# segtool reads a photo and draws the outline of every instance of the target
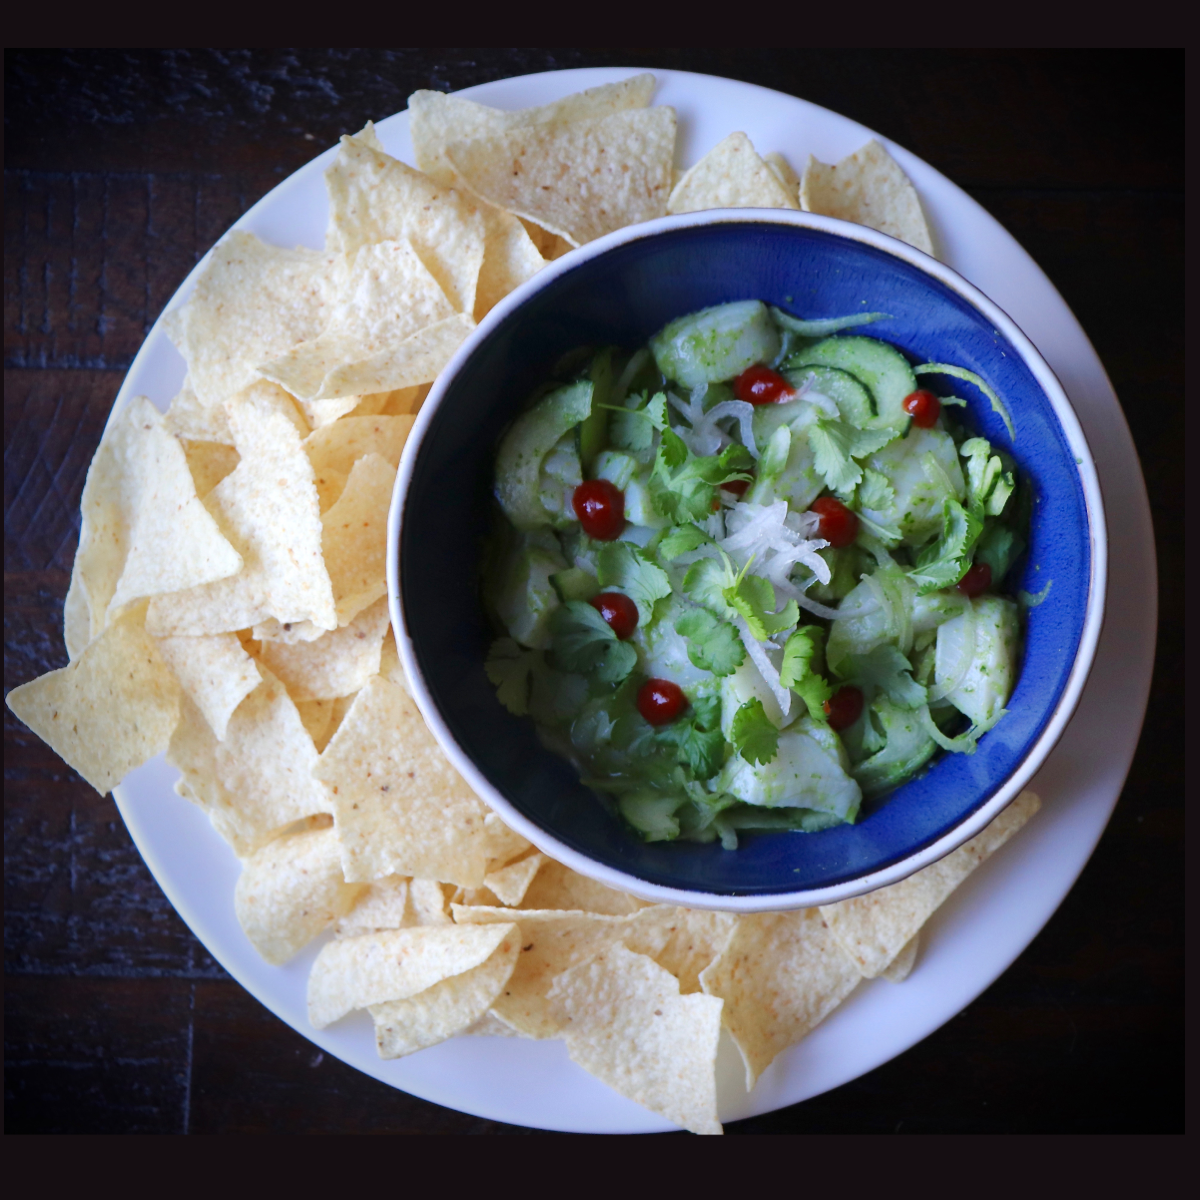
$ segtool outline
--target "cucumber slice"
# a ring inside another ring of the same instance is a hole
[[[938,746],[924,730],[917,713],[900,709],[881,696],[872,706],[883,727],[887,741],[883,748],[853,769],[852,774],[867,799],[880,795],[908,780],[932,757]]]
[[[518,530],[527,530],[550,524],[557,514],[547,512],[539,494],[540,473],[543,463],[562,436],[588,418],[592,408],[593,382],[589,379],[561,387],[547,395],[517,419],[501,441],[497,457],[495,494],[506,515]]]
[[[590,415],[579,426],[579,453],[582,470],[585,476],[590,478],[595,459],[607,443],[608,410],[605,406],[611,404],[612,380],[612,347],[606,347],[597,352],[592,360],[589,374],[593,386]]]
[[[903,409],[903,400],[917,389],[916,379],[910,365],[899,352],[886,343],[873,338],[849,336],[829,338],[798,352],[785,364],[789,371],[818,366],[839,369],[848,373],[870,390],[875,400],[875,413],[863,428],[906,428],[911,418]]]
[[[828,367],[808,366],[786,371],[785,376],[792,385],[798,389],[810,380],[811,390],[827,397],[836,403],[842,419],[860,428],[867,428],[877,413],[874,399],[869,390],[855,377],[844,370]]]
[[[511,557],[506,564],[493,597],[496,612],[511,637],[521,644],[534,649],[544,649],[550,646],[549,621],[552,612],[559,607],[560,600],[552,579],[567,567],[552,535],[541,531],[520,537]]]
[[[780,335],[762,301],[751,300],[716,306],[681,318],[669,324],[651,339],[650,344],[656,363],[664,375],[690,388],[733,379],[753,364],[772,362],[779,350]]]
[[[600,591],[599,582],[594,575],[579,567],[572,567],[549,575],[549,580],[562,602],[576,600],[588,601]]]

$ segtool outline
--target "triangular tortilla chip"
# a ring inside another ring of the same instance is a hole
[[[485,227],[478,200],[466,193],[437,185],[431,178],[365,143],[362,137],[343,137],[337,158],[325,174],[331,216],[325,245],[352,258],[363,246],[407,239],[439,285],[454,311],[470,313],[474,310],[477,282],[484,256]]]
[[[298,343],[316,338],[328,323],[339,292],[344,265],[338,253],[303,249],[287,250],[265,244],[246,230],[232,230],[215,248],[183,312],[181,350],[188,363],[188,379],[201,405],[209,406],[228,401],[259,378],[258,364],[277,358]]]
[[[737,926],[738,918],[734,913],[695,910],[679,907],[663,915],[670,935],[662,950],[653,956],[656,961],[678,979],[681,993],[688,994],[701,990],[699,976],[726,948]]]
[[[546,105],[514,111],[496,109],[463,98],[434,91],[418,91],[409,96],[410,128],[417,165],[422,172],[445,186],[453,186],[456,178],[454,168],[445,155],[445,147],[451,142],[490,135],[525,125],[562,123],[603,117],[626,110],[647,107],[654,91],[655,76],[643,73],[618,82],[591,88]]]
[[[356,461],[338,500],[322,517],[324,560],[332,586],[338,626],[346,626],[362,611],[386,593],[386,534],[396,469],[379,454],[370,453]]]
[[[323,947],[313,965],[308,982],[309,1019],[315,1028],[323,1028],[354,1010],[419,994],[442,980],[481,965],[517,930],[515,924],[481,927],[440,926],[395,930],[330,941]]]
[[[705,993],[725,1000],[724,1021],[741,1053],[745,1065],[747,1091],[779,1053],[798,1042],[822,1021],[859,984],[860,976],[822,920],[817,908],[790,912],[750,914],[739,917],[737,927],[722,953],[698,977]]]
[[[281,965],[351,909],[365,885],[346,883],[342,876],[336,834],[332,828],[291,832],[268,843],[245,861],[234,893],[235,912],[245,934],[267,963]]]
[[[203,405],[186,378],[180,391],[171,402],[163,419],[165,428],[179,438],[197,441],[218,443],[233,446],[234,442],[223,405]]]
[[[685,173],[671,193],[667,206],[670,213],[681,213],[726,207],[799,208],[798,196],[790,195],[770,166],[759,157],[745,133],[735,132],[728,136]]]
[[[235,469],[240,458],[234,447],[218,442],[184,440],[182,444],[197,496],[202,502],[219,483]]]
[[[365,608],[347,627],[325,633],[316,640],[289,645],[281,642],[263,642],[259,658],[285,684],[294,701],[333,699],[354,694],[379,672],[382,644],[389,620],[386,596]]]
[[[383,456],[395,469],[399,464],[400,456],[416,417],[412,415],[388,416],[363,416],[356,415],[343,418],[332,424],[316,430],[305,440],[305,448],[316,472],[330,466],[348,477],[358,459],[371,452]]]
[[[487,1014],[489,1007],[511,975],[519,952],[518,929],[513,925],[513,932],[502,941],[485,962],[464,972],[445,979],[413,997],[370,1006],[369,1010],[375,1025],[377,1048],[381,1059],[397,1058],[438,1043],[463,1032]]]
[[[136,397],[111,420],[89,469],[82,499],[82,525],[75,569],[88,604],[92,635],[103,629],[111,614],[133,601],[229,577],[242,569],[242,558],[198,498],[183,446],[164,426],[162,417],[146,397]]]
[[[980,833],[946,857],[898,883],[852,899],[822,907],[821,912],[828,926],[865,977],[872,978],[884,972],[942,903],[983,862],[1000,847],[1040,808],[1040,799],[1032,792],[1024,791]]]
[[[776,176],[791,200],[795,202],[795,206],[799,207],[800,178],[787,160],[779,152],[773,152],[764,156],[763,160]]]
[[[208,636],[163,638],[158,641],[159,651],[178,679],[185,693],[200,710],[218,740],[224,739],[230,717],[244,698],[257,688],[262,679],[260,672],[236,635],[231,633]]]
[[[291,400],[272,384],[259,382],[228,403],[229,419],[241,457],[236,469],[211,492],[206,504],[246,563],[237,575],[154,599],[147,616],[148,627],[156,636],[214,634],[248,628],[270,617],[284,623],[310,620],[321,629],[336,628],[337,618],[332,589],[322,553],[322,524],[312,467],[288,410],[295,411]]]
[[[664,215],[671,184],[676,122],[673,108],[663,107],[622,112],[596,120],[522,126],[488,137],[450,143],[444,152],[467,186],[489,202],[567,238],[574,246],[583,244],[616,229]]]
[[[260,364],[261,373],[304,402],[389,390],[410,381],[379,386],[358,382],[360,366],[372,376],[386,369],[405,342],[419,332],[454,316],[454,307],[409,240],[402,238],[360,246],[350,260],[345,286],[324,330],[315,338],[295,346],[284,355]]]
[[[548,997],[572,1060],[621,1094],[697,1134],[723,1133],[717,1112],[715,1067],[722,1015],[722,1000],[704,994],[680,995],[678,980],[649,958],[617,944],[557,976]]]
[[[185,698],[180,718],[167,752],[168,761],[183,773],[181,793],[207,811],[214,827],[242,858],[265,844],[295,821],[332,810],[324,789],[311,776],[319,757],[296,708],[282,684],[261,667],[265,680],[240,704],[229,721],[224,741],[218,741],[198,708]]]
[[[327,785],[341,844],[344,875],[349,880],[370,881],[393,873],[442,880],[468,887],[480,886],[496,853],[498,839],[486,822],[487,810],[443,755],[412,701],[401,688],[377,675],[361,690],[315,769],[315,777]]]
[[[506,295],[542,269],[546,261],[524,226],[517,218],[492,205],[480,204],[486,223],[485,255],[478,282],[474,312],[475,320],[479,321]]]
[[[877,140],[872,141],[835,165],[821,163],[810,155],[802,179],[800,197],[802,210],[851,221],[893,236],[929,254],[933,254],[932,238],[916,190],[902,169]]]
[[[108,793],[126,774],[166,748],[180,716],[180,687],[143,627],[144,611],[139,606],[128,609],[87,645],[68,667],[48,673],[11,691],[6,698],[9,709],[102,795]]]
[[[573,910],[614,915],[623,915],[638,911],[646,905],[629,894],[609,887],[577,872],[551,859],[547,859],[519,903],[525,909],[552,909]]]

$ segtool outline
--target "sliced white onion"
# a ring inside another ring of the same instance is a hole
[[[974,606],[969,604],[958,619],[965,620],[967,628],[959,661],[955,666],[953,682],[943,687],[933,687],[928,694],[928,701],[933,702],[944,698],[956,690],[963,682],[974,660],[976,644],[976,624]]]
[[[616,383],[613,393],[613,403],[618,405],[623,404],[630,384],[647,360],[650,353],[644,346],[633,354]]]
[[[782,686],[779,673],[770,660],[763,645],[754,636],[744,618],[739,615],[734,619],[747,652],[775,697],[784,716],[789,714],[791,703],[791,691]]]

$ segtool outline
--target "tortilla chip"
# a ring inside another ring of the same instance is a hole
[[[281,386],[303,403],[385,390],[421,380],[401,379],[393,384],[369,385],[376,372],[386,373],[396,353],[414,334],[454,316],[456,310],[409,240],[402,238],[360,246],[353,255],[343,290],[324,330],[315,338],[299,344],[280,357],[261,361],[261,373]],[[359,367],[368,372],[359,386]]]
[[[180,716],[181,690],[152,640],[145,632],[143,606],[129,608],[86,646],[71,664],[14,689],[5,699],[12,712],[101,794],[107,794],[130,771],[166,749]]]
[[[355,462],[339,500],[322,516],[324,561],[332,587],[338,626],[347,626],[362,611],[386,594],[386,544],[387,524],[396,472],[395,468],[379,454],[370,453]]]
[[[163,419],[165,428],[181,440],[218,443],[233,447],[234,441],[223,405],[202,405],[186,378],[180,391],[171,402]]]
[[[863,896],[822,907],[821,912],[827,924],[865,977],[872,978],[884,972],[942,903],[981,863],[1008,841],[1040,807],[1040,799],[1032,792],[1024,791],[980,833],[946,857],[902,881]]]
[[[722,1134],[717,1112],[715,1067],[722,1016],[722,1000],[704,994],[680,995],[678,980],[649,958],[617,944],[556,977],[549,997],[571,1059],[622,1095],[698,1134]]]
[[[145,397],[137,397],[111,419],[90,466],[82,497],[82,525],[74,569],[88,606],[90,634],[95,636],[122,606],[145,597],[227,577],[242,569],[242,558],[221,531],[213,517],[199,501],[182,444],[164,428],[162,416]]]
[[[211,492],[206,504],[246,563],[239,574],[153,599],[147,618],[148,629],[157,636],[215,634],[248,628],[270,617],[282,622],[312,621],[320,629],[334,629],[338,624],[332,588],[322,553],[322,525],[314,474],[288,409],[295,405],[272,384],[260,383],[246,390],[226,406],[241,458],[236,469]]]
[[[670,194],[667,208],[670,213],[682,213],[722,207],[799,208],[797,195],[788,193],[775,172],[756,152],[750,140],[744,133],[736,132],[729,135],[683,175]]]
[[[235,634],[221,634],[204,637],[171,637],[159,639],[157,647],[188,697],[197,706],[219,741],[224,739],[230,717],[244,698],[258,687],[263,677]]]
[[[559,235],[543,228],[534,222],[520,217],[519,222],[525,230],[534,247],[545,262],[550,262],[575,248],[567,241]]]
[[[298,343],[315,339],[330,321],[345,268],[337,252],[304,249],[287,250],[265,244],[248,231],[232,229],[214,249],[183,312],[181,350],[188,363],[188,379],[201,405],[209,407],[231,399],[259,378],[258,364],[280,357]]]
[[[455,169],[445,154],[447,144],[464,139],[487,136],[525,125],[552,124],[603,117],[626,110],[647,107],[654,91],[655,77],[644,72],[613,84],[608,84],[573,94],[547,105],[516,111],[499,110],[459,97],[432,91],[418,91],[409,96],[410,128],[417,165],[422,172],[445,186],[453,186],[456,180]]]
[[[846,998],[858,983],[860,976],[824,923],[817,908],[790,912],[741,915],[731,938],[719,957],[699,975],[704,992],[725,1000],[724,1021],[738,1047],[745,1065],[747,1091],[778,1054],[803,1038]]]
[[[393,416],[416,415],[420,410],[432,387],[432,382],[427,382],[419,385],[397,389],[387,393],[379,393],[378,413],[367,410],[371,407],[365,400],[356,415],[370,415]],[[374,396],[366,399],[373,400]]]
[[[323,788],[311,777],[319,757],[298,712],[282,683],[261,667],[263,682],[239,705],[227,724],[224,741],[218,741],[198,708],[185,697],[180,718],[167,751],[167,761],[182,771],[185,796],[206,810],[215,829],[242,858],[258,849],[295,821],[332,810]]]
[[[377,675],[361,690],[315,769],[315,777],[327,784],[341,843],[344,876],[351,881],[370,881],[393,873],[446,881],[470,888],[482,884],[498,841],[484,821],[488,811],[448,762],[405,691]]]
[[[232,446],[216,442],[185,440],[182,443],[197,497],[202,500],[226,477],[236,468],[240,457]]]
[[[517,929],[512,923],[482,927],[426,927],[386,931],[327,942],[314,962],[308,981],[309,1020],[315,1028],[323,1028],[354,1010],[417,995],[441,981],[469,970],[486,961]]]
[[[511,1037],[522,1037],[520,1033],[489,1010],[470,1026],[460,1031],[460,1036]]]
[[[476,286],[484,256],[485,221],[474,198],[460,191],[440,186],[427,175],[370,146],[360,137],[343,137],[337,158],[325,174],[331,214],[325,245],[352,258],[364,246],[403,240],[411,243],[455,311],[470,313],[475,308]]]
[[[479,321],[506,295],[542,269],[546,261],[524,226],[516,217],[494,206],[483,204],[481,208],[486,222],[485,256],[479,278],[474,311],[475,320]]]
[[[335,937],[357,936],[365,933],[410,926],[417,923],[406,918],[410,882],[407,877],[396,875],[377,880],[370,884],[355,884],[361,889],[354,905],[336,924]],[[339,874],[341,874],[339,847]]]
[[[347,474],[330,467],[324,467],[319,469],[314,468],[314,483],[317,490],[319,511],[323,515],[334,505],[343,493],[348,478]],[[317,630],[316,637],[325,631]]]
[[[308,401],[298,401],[310,427],[315,430],[336,421],[357,408],[362,401],[362,397],[357,395],[350,395],[333,398]]]
[[[378,1051],[381,1058],[397,1058],[438,1043],[465,1030],[487,1015],[489,1007],[512,973],[519,951],[518,929],[514,924],[511,934],[501,942],[486,961],[472,969],[443,980],[414,997],[371,1006],[369,1010],[374,1021]]]
[[[915,965],[919,953],[920,933],[910,940],[887,968],[881,973],[882,977],[893,983],[900,983],[908,977]]]
[[[405,921],[405,925],[440,925],[453,923],[447,910],[445,889],[439,880],[414,878],[410,885]]]
[[[802,179],[800,197],[801,209],[858,223],[897,238],[929,254],[933,254],[932,238],[916,190],[901,168],[876,139],[835,165],[823,164],[810,155]]]
[[[333,424],[314,431],[306,440],[305,447],[315,471],[332,468],[348,476],[357,461],[367,453],[375,453],[386,459],[394,469],[398,466],[403,447],[415,421],[414,415],[380,416],[355,416],[344,418]]]
[[[504,905],[514,907],[520,904],[543,863],[548,861],[542,853],[535,853],[491,872],[485,877],[484,886]]]
[[[579,873],[554,860],[547,859],[526,892],[520,904],[524,909],[559,909],[618,915],[634,913],[647,905],[628,894],[609,887]]]
[[[379,672],[383,636],[389,626],[387,600],[384,596],[366,608],[345,628],[332,631],[313,641],[290,645],[280,642],[266,642],[262,644],[261,659],[284,684],[295,701],[331,699],[354,694]]]
[[[525,1036],[542,1039],[558,1036],[562,1024],[546,999],[553,980],[565,970],[620,942],[651,956],[661,952],[671,932],[655,908],[622,917],[571,911],[520,910],[452,905],[454,918],[458,925],[502,923],[516,918],[520,922],[521,954],[514,972],[492,1006],[497,1016]]]
[[[280,622],[271,617],[255,624],[252,630],[253,638],[261,643],[270,642],[279,642],[290,645],[313,641],[323,636],[328,631],[319,627],[308,621],[294,622]]]
[[[296,702],[296,707],[305,728],[311,738],[318,753],[322,752],[334,732],[335,700],[313,700]]]
[[[800,178],[784,157],[779,152],[773,152],[764,156],[763,160],[776,176],[791,200],[795,202],[793,207],[799,207]]]
[[[490,136],[451,142],[444,152],[467,186],[487,201],[562,236],[578,246],[614,230],[664,215],[671,184],[676,122],[673,108],[660,107],[626,111],[595,120],[521,126]]]
[[[680,992],[686,994],[701,991],[700,975],[726,948],[737,926],[738,918],[734,913],[695,910],[679,907],[663,914],[670,934],[662,950],[654,955],[655,961],[678,979]]]
[[[68,591],[64,601],[64,641],[69,661],[74,662],[86,647],[92,638],[91,618],[86,594],[84,590],[80,574],[80,559],[78,554],[74,561]]]
[[[243,930],[262,958],[275,966],[285,962],[352,908],[364,884],[347,884],[342,877],[336,833],[330,828],[287,834],[268,843],[246,860],[235,890],[235,911]]]

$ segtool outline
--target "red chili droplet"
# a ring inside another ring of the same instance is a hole
[[[633,600],[625,594],[616,592],[605,592],[592,597],[588,602],[595,608],[620,640],[626,640],[632,635],[637,626],[639,617],[637,607]]]
[[[932,428],[940,415],[941,403],[938,397],[928,390],[920,389],[908,395],[902,403],[904,410],[910,414],[915,425],[922,428]]]
[[[834,731],[841,731],[853,725],[861,715],[864,703],[863,693],[857,688],[852,686],[844,686],[822,705],[830,726]]]
[[[594,539],[607,541],[616,539],[625,528],[624,503],[623,492],[609,481],[599,479],[585,481],[574,490],[572,504],[585,534]]]
[[[791,385],[780,374],[765,366],[757,365],[749,368],[736,378],[733,389],[737,399],[756,405],[779,402],[793,397],[795,392]]]
[[[822,496],[812,503],[811,510],[821,515],[818,535],[835,548],[842,548],[853,543],[857,536],[859,525],[858,516],[833,496]]]
[[[668,680],[653,678],[646,681],[638,691],[637,706],[640,713],[649,724],[656,726],[662,726],[675,720],[688,705],[687,697],[679,686]]]
[[[753,481],[751,480],[731,480],[720,485],[723,490],[727,491],[736,496],[743,496]]]
[[[990,565],[985,562],[976,562],[967,571],[957,584],[957,590],[969,598],[973,598],[987,591],[992,581],[992,573]]]

